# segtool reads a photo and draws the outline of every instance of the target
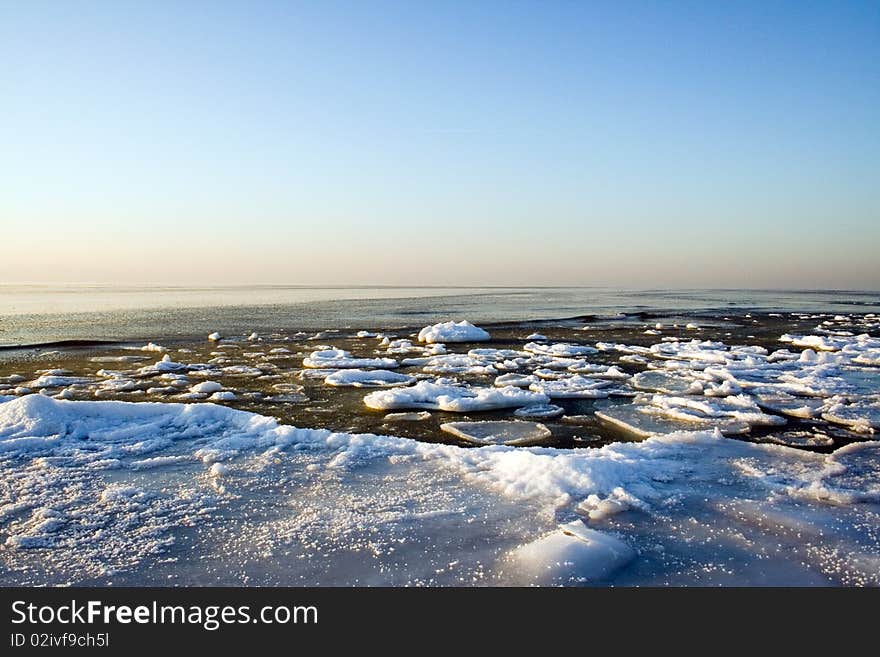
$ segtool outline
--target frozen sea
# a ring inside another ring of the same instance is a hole
[[[0,286],[0,345],[37,345],[0,350],[0,585],[697,585],[877,586],[880,579],[880,294],[871,292],[629,291],[597,289],[210,288],[185,289]]]

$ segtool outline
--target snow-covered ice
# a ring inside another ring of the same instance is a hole
[[[411,376],[385,370],[364,370],[354,369],[352,370],[341,370],[328,375],[323,381],[328,385],[342,387],[388,387],[412,384],[416,380]]]
[[[539,344],[535,342],[529,342],[523,347],[524,351],[536,354],[564,358],[575,358],[597,353],[598,350],[594,347],[567,343]]]
[[[621,584],[878,584],[876,510],[880,500],[880,442],[853,443],[827,454],[726,439],[716,432],[681,432],[593,449],[568,450],[500,445],[469,449],[387,436],[357,435],[281,425],[272,418],[211,404],[188,404],[60,401],[39,394],[0,401],[0,530],[6,549],[0,552],[3,583],[57,584],[66,583],[261,583],[463,583],[548,584],[608,583]]]
[[[542,394],[523,390],[512,386],[496,388],[438,384],[427,381],[420,381],[413,386],[372,392],[363,399],[367,407],[380,410],[411,409],[429,409],[464,413],[517,407],[547,403],[550,399]]]
[[[424,327],[418,334],[419,342],[436,343],[474,342],[490,340],[490,333],[464,320],[459,322],[450,321]]]
[[[545,425],[534,422],[517,420],[515,421],[497,421],[455,422],[441,424],[441,430],[469,442],[480,445],[498,444],[513,445],[527,445],[541,442],[552,436],[551,432]]]
[[[341,369],[345,368],[356,369],[372,368],[377,369],[389,369],[396,368],[400,365],[396,360],[388,358],[367,358],[353,357],[348,351],[329,348],[314,351],[303,360],[303,365],[308,368],[327,369]]]

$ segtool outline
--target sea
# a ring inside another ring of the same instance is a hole
[[[626,289],[602,287],[523,287],[241,286],[205,287],[84,285],[15,285],[0,285],[0,345],[38,344],[66,340],[130,340],[192,337],[217,330],[230,333],[251,331],[344,328],[383,329],[417,326],[451,319],[487,323],[556,319],[589,315],[604,317],[623,313],[710,314],[756,311],[860,313],[880,313],[880,291],[824,290],[761,290],[739,289],[711,290]]]

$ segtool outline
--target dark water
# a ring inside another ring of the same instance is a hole
[[[880,292],[844,291],[700,290],[626,290],[601,288],[421,288],[354,287],[350,288],[266,287],[194,288],[0,286],[0,345],[36,343],[75,339],[117,340],[195,337],[213,331],[236,333],[285,329],[368,328],[414,327],[443,320],[458,319],[487,323],[552,319],[586,315],[606,316],[621,313],[733,313],[751,310],[853,313],[880,312]]]

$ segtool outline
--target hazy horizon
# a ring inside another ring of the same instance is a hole
[[[0,5],[0,57],[16,64],[0,72],[0,148],[1,282],[10,284],[235,285],[503,287],[586,286],[643,288],[880,290],[880,5],[873,3],[746,2],[728,6],[705,3],[359,3],[217,2],[208,6],[168,3],[38,2]]]

